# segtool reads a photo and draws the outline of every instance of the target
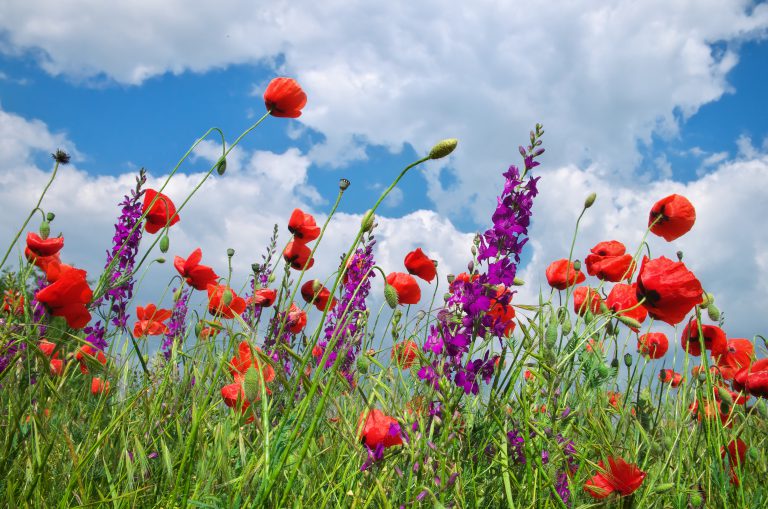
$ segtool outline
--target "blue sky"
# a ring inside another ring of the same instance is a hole
[[[420,245],[448,272],[464,270],[472,232],[486,228],[507,166],[519,163],[517,148],[537,120],[547,128],[541,186],[522,274],[531,283],[518,298],[535,299],[547,263],[565,256],[583,197],[595,190],[600,198],[583,223],[576,251],[582,259],[594,244],[612,237],[634,247],[642,237],[650,204],[670,193],[686,194],[698,209],[695,230],[672,245],[652,239],[653,253],[672,257],[678,248],[725,311],[730,335],[747,336],[768,331],[764,310],[768,305],[768,233],[758,227],[768,211],[764,193],[768,186],[768,6],[764,3],[723,0],[619,2],[580,0],[560,6],[532,0],[525,8],[484,1],[445,9],[440,2],[369,4],[361,2],[271,2],[255,6],[244,0],[226,0],[224,9],[181,2],[121,1],[96,6],[83,0],[33,0],[0,5],[0,148],[0,196],[13,212],[0,220],[0,242],[3,246],[36,196],[50,164],[49,153],[61,145],[78,155],[47,198],[73,258],[93,272],[104,263],[92,254],[106,251],[119,202],[140,165],[150,169],[156,186],[196,138],[212,125],[222,128],[230,141],[264,112],[261,93],[272,76],[295,76],[310,97],[303,116],[294,121],[273,118],[248,137],[231,157],[228,175],[208,181],[185,213],[172,238],[172,254],[186,255],[198,245],[223,272],[225,245],[238,249],[236,267],[243,279],[251,262],[258,259],[273,223],[283,224],[295,206],[323,216],[335,196],[340,176],[353,181],[316,270],[330,272],[353,227],[399,170],[444,137],[459,137],[459,148],[447,161],[431,162],[408,176],[381,212],[378,259],[386,270],[401,270],[402,255]],[[179,202],[215,159],[216,145],[203,144],[168,189]],[[70,14],[88,8],[89,17]]]

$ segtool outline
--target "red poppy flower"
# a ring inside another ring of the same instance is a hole
[[[264,99],[266,108],[273,117],[296,118],[301,115],[301,109],[306,105],[307,97],[305,93],[294,79],[283,77],[279,77],[273,79],[268,85],[264,93]]]
[[[729,419],[730,413],[722,411],[722,405],[718,404],[714,404],[708,401],[700,409],[698,400],[696,400],[688,407],[691,414],[696,417],[698,422],[701,423],[703,419],[713,420],[718,417],[722,425],[731,428],[733,424],[733,420]]]
[[[14,290],[6,290],[3,296],[2,307],[3,311],[17,315],[24,315],[24,303],[25,301],[24,296],[21,292]]]
[[[585,264],[589,275],[595,276],[602,280],[613,282],[618,282],[624,279],[630,280],[635,267],[631,255],[625,254],[626,250],[625,246],[620,242],[614,240],[601,242],[591,249],[591,254],[585,258]]]
[[[53,343],[45,339],[41,339],[38,343],[38,347],[44,355],[50,358],[54,356],[54,352],[56,345]],[[55,357],[58,357],[58,351],[55,355]]]
[[[681,374],[673,371],[672,369],[664,369],[659,371],[659,380],[663,383],[669,383],[673,388],[677,388],[679,386],[683,379]]]
[[[601,306],[602,300],[597,291],[591,288],[584,286],[574,289],[573,293],[574,311],[583,316],[588,310],[592,312],[593,315],[599,314]]]
[[[418,347],[413,340],[406,341],[394,344],[391,353],[391,357],[396,363],[396,365],[402,369],[408,369],[413,365],[417,357]]]
[[[55,358],[50,360],[49,366],[50,372],[52,376],[60,376],[63,374],[64,360]]]
[[[91,392],[93,395],[108,394],[110,387],[109,381],[104,381],[98,377],[93,377],[91,385]]]
[[[310,259],[311,251],[304,243],[294,240],[288,243],[283,253],[284,258],[295,270],[310,269],[314,264],[314,258]]]
[[[673,326],[681,322],[690,311],[698,304],[702,303],[703,290],[701,284],[692,272],[688,270],[682,262],[675,262],[663,256],[652,260],[644,257],[637,280],[637,297],[647,309],[651,317],[665,322]]]
[[[741,391],[745,391],[755,396],[759,397],[768,398],[768,358],[757,361],[749,367],[742,369],[735,374],[733,381],[733,386],[735,390]]]
[[[93,294],[86,280],[86,271],[62,265],[58,267],[59,271],[55,275],[55,280],[48,286],[37,292],[35,297],[37,301],[43,303],[53,316],[61,316],[65,318],[68,326],[74,329],[81,329],[90,321],[91,315],[86,306],[90,303]]]
[[[230,372],[234,378],[234,383],[224,386],[221,390],[222,397],[226,405],[231,408],[235,408],[239,399],[241,406],[241,412],[244,413],[250,404],[245,395],[245,390],[243,385],[245,377],[245,373],[252,367],[261,372],[261,376],[266,384],[275,379],[275,371],[269,363],[264,362],[263,368],[261,363],[257,357],[253,355],[251,347],[248,342],[242,341],[238,346],[238,353],[230,360]],[[252,347],[256,352],[261,350],[257,347]],[[267,394],[271,394],[271,390],[266,388]]]
[[[415,275],[423,279],[429,283],[436,277],[436,269],[435,262],[424,254],[421,248],[417,248],[417,249],[408,253],[404,260],[405,267],[410,274]]]
[[[95,348],[91,345],[86,344],[79,349],[75,357],[80,365],[80,369],[83,374],[87,374],[89,371],[87,365],[88,360],[97,362],[103,366],[106,365],[107,360],[104,352]]]
[[[399,305],[408,304],[417,304],[421,297],[420,289],[414,277],[409,274],[394,272],[386,276],[386,282],[396,290],[398,303]]]
[[[606,392],[609,404],[614,408],[619,409],[622,396],[621,392],[609,391]]]
[[[524,375],[524,379],[528,381],[532,379],[534,377],[533,373],[529,370],[525,370]]]
[[[570,286],[584,282],[586,277],[580,270],[576,272],[573,262],[569,263],[567,259],[561,259],[551,263],[546,270],[546,277],[549,285],[554,288],[560,290],[564,290]]]
[[[43,258],[55,255],[64,247],[64,237],[56,237],[43,239],[36,233],[32,232],[28,232],[26,243],[26,251],[36,258]]]
[[[587,352],[593,353],[604,353],[604,349],[603,342],[599,340],[595,340],[594,338],[588,338],[585,348]]]
[[[297,208],[292,213],[289,219],[288,226],[289,231],[298,239],[305,244],[318,238],[321,230],[316,224],[314,217],[310,214],[304,212]]]
[[[727,340],[725,332],[717,326],[711,325],[702,325],[702,330],[705,348],[711,351],[713,358],[721,355],[727,352]],[[695,356],[701,356],[701,350],[698,327],[698,322],[694,319],[689,322],[684,329],[681,338],[681,343],[684,350]]]
[[[609,465],[607,470],[602,460],[598,464],[599,472],[584,484],[584,490],[596,499],[603,499],[613,492],[617,492],[622,496],[629,495],[638,489],[644,480],[646,473],[639,469],[637,465],[627,463],[622,457],[609,457],[608,460]]]
[[[650,231],[668,241],[674,240],[685,234],[693,227],[696,217],[695,209],[688,199],[675,193],[656,202],[651,209],[649,220]]]
[[[175,206],[169,197],[152,189],[147,189],[145,192],[142,214],[146,214],[145,228],[148,233],[155,233],[167,226],[171,226],[177,223],[181,219],[176,212]],[[157,200],[152,204],[156,196]]]
[[[656,332],[652,332],[643,335],[638,338],[637,347],[637,351],[642,354],[647,356],[652,359],[658,359],[664,356],[668,350],[669,342],[667,337],[664,333]]]
[[[312,349],[311,353],[314,358],[319,362],[321,359],[324,353],[324,351],[322,347],[318,345],[314,345]]]
[[[331,297],[330,291],[317,280],[309,280],[303,284],[300,291],[303,299],[308,303],[314,304],[317,309],[322,312],[328,303],[328,301]],[[333,308],[337,304],[337,300],[334,296],[332,299],[330,308]],[[317,291],[315,291],[315,286],[317,285]]]
[[[722,401],[721,391],[725,391],[729,395],[731,400],[733,404],[744,405],[750,399],[751,395],[747,393],[743,392],[735,392],[730,390],[725,386],[721,383],[713,384],[713,395],[718,404]]]
[[[207,286],[208,300],[209,298],[208,309],[212,315],[224,318],[231,319],[236,315],[240,315],[245,311],[246,305],[245,300],[234,293],[230,288],[225,285],[219,285],[210,284]],[[227,304],[224,303],[223,296],[228,289],[232,296],[232,300]]]
[[[754,346],[749,340],[741,338],[735,338],[727,340],[727,347],[725,353],[715,358],[722,377],[726,380],[731,380],[738,371],[749,366],[752,362],[754,355]]]
[[[287,314],[287,318],[286,327],[288,331],[294,334],[300,333],[305,327],[307,323],[307,316],[305,312],[298,307],[293,302]]]
[[[724,460],[727,457],[730,464],[732,466],[744,465],[748,448],[747,444],[739,438],[736,438],[729,443],[727,447],[721,447],[721,456]]]
[[[53,255],[44,257],[38,256],[31,252],[28,247],[25,250],[25,256],[27,260],[31,262],[41,270],[44,272],[48,272],[48,267],[53,263],[60,264],[61,262],[60,255],[57,253]]]
[[[202,258],[202,252],[200,248],[196,248],[189,256],[186,260],[178,256],[174,257],[174,266],[179,273],[189,285],[198,290],[206,290],[208,284],[216,284],[218,277],[211,267],[199,264]]]
[[[638,304],[636,288],[636,284],[627,284],[617,283],[611,290],[606,300],[606,305],[615,312],[621,315],[635,320],[641,324],[646,319],[648,312],[644,306]],[[638,328],[630,327],[633,331],[638,332]]]
[[[268,307],[272,306],[276,299],[277,295],[276,290],[267,288],[259,288],[254,291],[254,295],[249,298],[249,304],[261,307]]]
[[[139,306],[137,308],[137,316],[138,320],[134,327],[134,336],[138,337],[159,335],[168,333],[169,329],[163,322],[171,317],[172,311],[165,309],[156,309],[155,304],[149,304],[146,308]]]
[[[212,324],[209,326],[203,326],[200,330],[200,332],[197,337],[204,340],[216,337],[222,330],[222,326],[220,322],[214,322],[206,322]]]
[[[373,409],[369,411],[364,410],[359,417],[357,428],[359,431],[358,439],[361,439],[370,449],[374,449],[378,446],[388,447],[396,445],[402,445],[402,440],[400,426],[397,420],[391,417],[386,415],[381,411],[377,409]]]
[[[507,337],[512,334],[516,325],[515,320],[515,311],[511,304],[512,293],[501,284],[497,289],[495,297],[491,298],[491,305],[487,313],[493,320],[493,326],[496,331],[501,330],[503,335]]]

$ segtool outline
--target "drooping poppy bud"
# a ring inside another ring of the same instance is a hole
[[[169,238],[167,235],[163,235],[160,240],[159,247],[160,251],[163,253],[167,253],[167,252],[169,248]]]
[[[225,157],[221,157],[223,158],[220,158],[216,165],[216,170],[218,174],[218,175],[222,176],[225,174],[227,167],[227,161]]]

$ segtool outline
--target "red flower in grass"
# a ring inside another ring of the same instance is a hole
[[[259,288],[254,291],[254,295],[249,298],[249,304],[261,307],[268,307],[272,306],[276,299],[277,295],[276,290],[267,288]]]
[[[716,357],[715,360],[722,376],[726,380],[732,380],[737,372],[747,367],[752,363],[754,355],[754,346],[749,340],[741,338],[734,338],[727,341],[727,347],[725,353]]]
[[[606,304],[608,308],[621,315],[635,320],[641,324],[646,319],[648,312],[644,306],[638,304],[636,288],[636,284],[630,284],[617,283],[612,288],[606,300]],[[638,332],[638,328],[630,327],[634,332]]]
[[[701,284],[692,272],[688,270],[682,262],[675,262],[663,256],[652,260],[644,257],[637,280],[637,296],[652,318],[663,321],[673,326],[683,321],[686,315],[698,304],[702,303],[703,290]]]
[[[602,460],[598,464],[599,472],[593,477],[585,483],[584,488],[593,498],[602,499],[615,492],[622,496],[626,496],[631,494],[639,488],[647,474],[639,469],[637,465],[627,463],[622,457],[608,457],[608,463],[609,465],[607,469]]]
[[[497,289],[495,297],[491,297],[491,305],[487,313],[487,315],[493,318],[494,329],[503,331],[502,334],[507,337],[511,335],[515,328],[516,324],[514,320],[516,315],[514,309],[511,304],[512,293],[501,284]]]
[[[650,231],[668,241],[674,240],[680,237],[686,233],[693,227],[696,217],[696,213],[694,208],[690,201],[684,197],[676,194],[672,194],[656,202],[651,209],[649,220]]]
[[[669,341],[665,333],[653,332],[642,335],[638,338],[637,347],[637,351],[642,354],[647,356],[652,359],[658,359],[664,356],[668,350]]]
[[[303,299],[308,303],[312,303],[318,310],[323,312],[328,303],[329,299],[332,299],[330,308],[333,308],[337,304],[337,299],[331,296],[330,291],[318,280],[309,280],[303,284],[300,291]]]
[[[732,400],[733,404],[744,405],[751,398],[750,394],[742,392],[735,392],[730,390],[720,382],[713,384],[713,394],[715,399],[719,404],[722,400],[721,391],[725,391],[729,395],[731,400]]]
[[[266,108],[273,117],[296,118],[301,115],[301,109],[306,105],[307,97],[305,93],[294,79],[283,77],[279,77],[271,80],[266,89],[263,96]]]
[[[68,326],[74,329],[81,329],[90,321],[91,315],[87,308],[93,294],[86,280],[87,273],[83,270],[77,269],[61,264],[49,267],[48,278],[51,284],[36,293],[35,299],[47,307],[51,315],[64,317]]]
[[[585,264],[589,275],[595,276],[602,280],[613,282],[618,282],[624,279],[629,280],[631,277],[635,267],[631,255],[627,254],[625,246],[620,242],[613,240],[599,243],[591,249],[591,254],[585,258]]]
[[[38,343],[38,347],[44,355],[50,358],[54,356],[54,352],[56,345],[53,343],[45,339],[41,339]],[[58,351],[55,356],[58,357]]]
[[[671,369],[664,369],[659,371],[659,379],[662,383],[666,383],[670,384],[672,388],[677,388],[683,380],[682,375],[679,373],[675,372]]]
[[[64,245],[64,237],[56,237],[43,239],[37,234],[33,232],[28,232],[25,253],[31,261],[30,255],[35,258],[46,258],[58,254]]]
[[[373,409],[369,411],[364,410],[361,414],[358,420],[358,439],[362,440],[370,449],[376,449],[378,446],[389,447],[403,444],[400,427],[398,420],[386,415],[381,411],[377,409]]]
[[[704,341],[704,345],[706,349],[711,351],[713,358],[721,355],[727,352],[727,340],[725,332],[717,326],[711,325],[702,325],[701,327]],[[697,320],[693,319],[687,324],[682,333],[681,342],[683,349],[692,355],[697,356],[701,356],[701,347]]]
[[[723,406],[716,402],[714,403],[707,401],[703,406],[703,408],[699,408],[699,400],[695,400],[689,407],[691,414],[696,417],[698,422],[701,423],[703,419],[713,420],[718,417],[722,425],[731,428],[734,422],[730,419],[729,420],[730,412],[723,412]]]
[[[250,404],[250,401],[246,398],[244,384],[246,371],[252,367],[259,371],[261,376],[257,379],[260,384],[262,376],[265,383],[271,382],[275,377],[275,372],[270,364],[259,360],[252,352],[261,350],[256,347],[251,347],[248,342],[244,341],[238,345],[238,353],[230,360],[230,372],[234,378],[234,383],[224,386],[221,390],[222,397],[226,405],[231,408],[236,408],[238,400],[243,414]],[[267,394],[271,394],[270,388],[265,388]],[[261,391],[257,391],[257,399]],[[249,421],[254,420],[249,417]]]
[[[146,213],[145,227],[146,231],[151,234],[159,231],[167,226],[171,226],[177,223],[181,219],[176,212],[175,206],[169,197],[152,189],[147,189],[145,192],[142,214]],[[156,201],[152,204],[156,197]]]
[[[93,377],[91,384],[91,392],[95,397],[101,394],[105,394],[109,393],[110,385],[109,381],[104,381],[98,377]]]
[[[583,286],[574,289],[573,294],[574,311],[583,316],[587,311],[591,311],[593,315],[599,314],[602,302],[601,298],[597,291],[588,287]]]
[[[307,321],[307,314],[292,302],[290,309],[287,314],[286,329],[293,334],[298,334],[306,327]]]
[[[152,336],[166,334],[170,331],[164,321],[171,317],[171,310],[163,309],[157,309],[154,304],[150,304],[145,307],[137,306],[137,316],[138,320],[134,327],[134,337]]]
[[[104,352],[93,347],[92,345],[86,344],[80,348],[75,357],[80,365],[80,369],[83,374],[87,374],[89,371],[87,365],[88,361],[97,362],[103,366],[106,365],[107,360]]]
[[[573,261],[569,263],[567,259],[561,259],[551,263],[546,270],[546,277],[549,285],[554,288],[560,290],[564,290],[570,286],[584,282],[586,277],[580,270],[576,271]]]
[[[56,346],[55,344],[44,339],[41,339],[38,343],[38,347],[45,356],[49,358],[49,369],[52,376],[59,376],[63,374],[64,361],[59,358],[59,351],[54,352]]]
[[[408,273],[416,276],[430,283],[436,276],[436,269],[435,262],[424,254],[421,248],[417,248],[417,249],[408,253],[404,260],[404,264]]]
[[[289,219],[288,226],[289,231],[298,239],[305,244],[318,238],[321,230],[316,224],[314,217],[310,214],[304,212],[297,208],[292,213]]]
[[[27,260],[31,262],[41,270],[47,273],[48,269],[51,264],[61,264],[60,255],[57,253],[53,255],[45,257],[39,257],[33,254],[29,249],[30,248],[25,248],[25,256]]]
[[[413,365],[417,357],[418,346],[413,340],[406,341],[394,344],[391,353],[391,357],[396,363],[396,365],[402,369],[408,369]]]
[[[24,296],[21,292],[14,290],[5,290],[2,302],[2,310],[8,313],[12,313],[16,315],[24,315],[24,303],[25,301]]]
[[[397,296],[398,305],[411,304],[417,304],[421,297],[420,289],[414,277],[409,274],[394,272],[386,276],[386,282],[396,290]]]
[[[298,270],[306,269],[307,270],[314,265],[314,258],[310,259],[311,251],[304,243],[294,240],[288,243],[283,253],[283,256],[286,262],[290,264],[293,269]]]
[[[196,248],[189,256],[186,260],[178,256],[174,257],[174,266],[179,273],[185,280],[188,284],[197,290],[206,290],[208,284],[216,284],[218,277],[211,267],[199,264],[202,258],[202,252],[200,248]]]
[[[64,362],[62,359],[55,358],[50,360],[50,364],[49,367],[51,375],[56,376],[60,376],[63,374]]]
[[[739,438],[736,438],[729,443],[727,447],[721,447],[721,456],[724,460],[727,458],[731,467],[735,467],[739,465],[744,465],[748,449],[747,444]]]
[[[739,370],[735,375],[733,381],[733,386],[735,390],[741,391],[745,391],[755,396],[759,397],[768,398],[768,358],[757,361],[749,367]]]
[[[208,300],[208,310],[212,315],[223,318],[232,319],[236,315],[240,315],[245,311],[246,305],[245,300],[234,293],[230,288],[225,285],[218,285],[210,284],[207,286]],[[225,303],[225,294],[231,294],[231,299],[229,303]]]

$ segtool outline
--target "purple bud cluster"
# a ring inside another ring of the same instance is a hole
[[[188,310],[188,304],[192,291],[188,286],[184,286],[179,297],[176,301],[170,318],[167,324],[169,331],[165,334],[161,349],[166,360],[170,359],[171,354],[174,342],[181,342],[184,338],[186,330],[186,317]]]

